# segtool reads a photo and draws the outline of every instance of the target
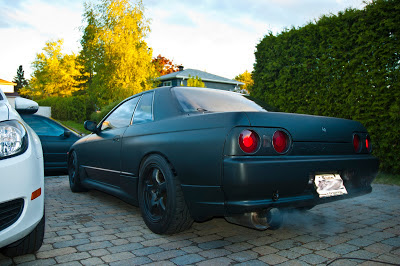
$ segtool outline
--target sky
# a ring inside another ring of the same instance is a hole
[[[254,52],[258,43],[270,32],[277,34],[288,28],[303,26],[316,20],[323,15],[335,14],[348,8],[362,9],[365,5],[363,0],[207,0],[143,0],[146,18],[150,20],[150,27],[151,31],[146,38],[148,44],[153,50],[153,58],[159,54],[186,68],[197,69],[232,79],[245,71],[252,71],[255,60]],[[18,66],[22,65],[25,72],[25,78],[29,80],[32,73],[31,64],[35,59],[37,53],[41,53],[46,41],[64,39],[63,53],[79,53],[83,24],[84,0],[0,0],[0,78],[5,80],[12,81],[16,75]],[[91,0],[94,4],[99,0]]]

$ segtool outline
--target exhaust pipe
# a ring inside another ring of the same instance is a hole
[[[226,220],[231,223],[236,224],[255,229],[260,230],[265,230],[269,228],[273,229],[277,229],[281,227],[283,220],[281,213],[278,208],[271,208],[267,210],[260,212],[255,212],[245,213],[241,215],[225,217]]]

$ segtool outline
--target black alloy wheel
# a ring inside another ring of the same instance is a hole
[[[167,197],[167,192],[164,174],[162,172],[155,164],[154,167],[149,169],[149,174],[144,177],[145,179],[144,195],[145,212],[146,210],[148,216],[153,222],[157,222],[161,220],[166,211]]]
[[[75,151],[72,151],[72,152],[68,160],[68,168],[69,180],[70,188],[72,192],[81,192],[88,191],[82,185],[80,181],[79,167],[77,155]]]
[[[140,169],[138,194],[139,204],[144,221],[151,231],[158,234],[173,234],[188,229],[193,222],[185,202],[179,179],[174,175],[168,162],[161,155],[152,155],[143,161]]]

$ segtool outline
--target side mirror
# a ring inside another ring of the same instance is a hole
[[[33,114],[37,112],[39,108],[39,106],[37,102],[24,98],[18,97],[16,98],[15,99],[15,109],[18,113],[23,114]]]
[[[63,135],[65,139],[66,138],[69,138],[71,136],[71,132],[67,130],[65,130]]]
[[[89,131],[95,133],[97,133],[98,132],[97,125],[94,121],[85,121],[84,124],[84,128]]]

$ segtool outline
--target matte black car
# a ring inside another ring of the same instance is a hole
[[[194,220],[201,221],[216,216],[224,216],[229,221],[259,229],[279,226],[281,222],[280,209],[308,209],[317,204],[361,195],[371,192],[371,183],[378,171],[378,160],[371,155],[371,141],[366,129],[359,122],[343,119],[274,112],[269,112],[247,97],[236,93],[213,89],[178,87],[163,87],[135,95],[123,101],[98,124],[90,121],[85,121],[85,127],[93,133],[77,141],[71,148],[69,155],[69,173],[70,187],[73,192],[95,189],[109,193],[140,207],[145,223],[153,232],[161,234],[172,234],[189,228]]]
[[[44,168],[47,174],[57,172],[67,173],[68,170],[67,165],[67,154],[71,146],[81,137],[79,133],[69,128],[50,118],[44,116],[33,114],[34,115],[21,114],[21,116],[26,123],[34,130],[41,140],[44,157]]]

